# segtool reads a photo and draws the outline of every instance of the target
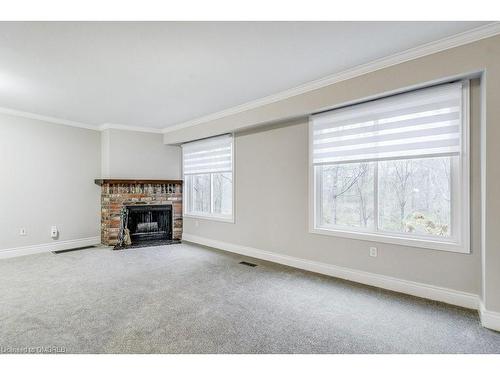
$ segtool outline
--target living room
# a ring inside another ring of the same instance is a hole
[[[2,280],[1,353],[174,354],[397,354],[500,354],[500,276],[498,180],[500,101],[500,23],[491,21],[399,21],[63,21],[1,21],[0,26],[0,172],[2,179],[0,227],[0,273]]]

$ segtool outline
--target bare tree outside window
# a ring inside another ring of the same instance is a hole
[[[373,225],[373,187],[374,163],[352,163],[352,164],[321,166],[322,194],[322,223],[326,225],[338,225],[364,227],[368,227]]]
[[[321,193],[321,225],[327,227],[343,226],[376,229],[387,232],[419,234],[429,236],[449,237],[451,233],[451,157],[440,157],[438,158],[429,158],[329,165],[317,167]],[[374,217],[376,200],[378,217]],[[378,190],[377,200],[374,199]]]
[[[232,172],[222,172],[220,173],[211,173],[188,175],[186,176],[187,206],[188,212],[196,214],[213,214],[221,216],[229,216],[232,212]]]
[[[232,211],[232,173],[215,173],[212,175],[213,189],[213,212],[217,214],[230,215]]]
[[[190,207],[193,212],[204,213],[210,212],[210,174],[200,174],[196,175],[189,175],[188,177],[191,181],[190,185],[192,186],[192,201],[190,202],[192,206]]]
[[[379,162],[379,169],[380,180],[379,185],[380,202],[379,209],[379,221],[381,229],[389,231],[441,236],[450,236],[451,209],[450,174],[451,166],[450,157],[421,159]]]

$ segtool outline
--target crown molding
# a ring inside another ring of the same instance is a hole
[[[106,123],[99,126],[80,122],[53,117],[30,112],[21,111],[4,107],[0,107],[0,114],[4,114],[24,118],[42,121],[54,124],[62,125],[81,128],[98,131],[102,131],[108,129],[112,129],[128,131],[133,131],[151,133],[160,134],[162,133],[162,129],[148,127],[132,126],[120,124]]]
[[[37,120],[50,123],[69,126],[82,128],[99,131],[99,127],[95,125],[88,124],[69,120],[48,116],[38,114],[29,112],[21,111],[4,107],[0,107],[0,113],[13,116]]]
[[[270,104],[331,85],[340,82],[405,62],[470,43],[500,34],[500,22],[492,22],[492,23],[442,39],[425,44],[364,64],[325,77],[320,79],[308,82],[290,89],[217,112],[204,116],[163,128],[162,132],[167,133],[212,121]]]
[[[106,123],[101,125],[98,129],[101,131],[109,129],[111,129],[129,131],[143,132],[150,133],[160,134],[162,133],[162,129],[160,128],[144,127],[119,124],[110,123]]]
[[[57,124],[99,131],[110,129],[151,133],[157,134],[170,132],[197,125],[222,118],[283,100],[327,86],[332,84],[350,79],[408,61],[490,37],[500,34],[500,22],[492,22],[492,23],[458,34],[413,48],[390,56],[375,60],[329,76],[297,86],[293,88],[233,107],[188,121],[163,128],[156,128],[107,123],[100,125],[95,125],[28,112],[13,109],[0,106],[0,113]]]

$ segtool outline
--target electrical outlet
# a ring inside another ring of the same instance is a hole
[[[27,234],[26,228],[22,227],[21,229],[20,227],[19,234],[21,236],[26,236]]]
[[[56,238],[58,237],[58,232],[57,225],[56,227],[55,225],[51,227],[51,237],[55,239]]]
[[[375,247],[370,247],[369,250],[369,255],[372,257],[377,257],[378,253],[377,248]]]

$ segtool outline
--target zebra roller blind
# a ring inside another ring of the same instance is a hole
[[[462,83],[458,82],[418,90],[322,113],[311,116],[312,136],[312,161],[314,165],[355,162],[360,161],[454,155],[460,154],[462,138],[462,110],[463,106]]]
[[[228,172],[232,170],[232,135],[226,135],[188,143],[182,145],[183,159],[183,170],[184,174],[197,174],[219,172]]]

